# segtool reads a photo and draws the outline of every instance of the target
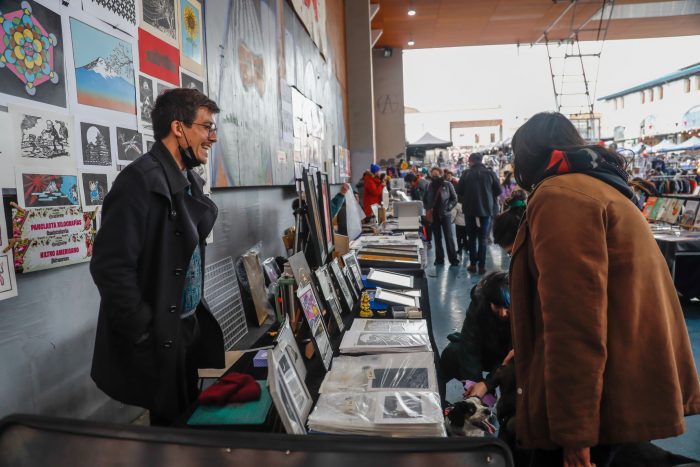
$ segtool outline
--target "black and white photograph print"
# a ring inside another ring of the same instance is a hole
[[[143,139],[141,133],[135,130],[118,127],[116,129],[117,153],[117,159],[119,163],[128,162],[132,162],[143,154]]]
[[[84,122],[80,122],[81,131],[82,153],[82,162],[84,166],[111,166],[112,164],[110,129],[106,126]]]
[[[174,87],[168,84],[162,82],[158,82],[156,86],[157,94],[156,98],[162,94],[166,91],[174,88]]]
[[[196,78],[186,73],[181,70],[180,75],[181,87],[183,88],[196,89],[203,93],[204,93],[204,86],[203,81]]]
[[[145,135],[144,136],[144,146],[145,144],[144,153],[149,152],[152,148],[155,143],[155,141],[151,136]]]
[[[174,46],[178,47],[177,23],[176,6],[176,0],[140,0],[141,6],[141,27],[152,34]]]
[[[151,112],[155,104],[154,84],[152,79],[139,74],[139,112],[140,128],[146,131],[152,131],[152,127]]]
[[[372,381],[372,388],[390,388],[413,389],[429,390],[430,388],[428,368],[408,368],[402,367],[400,368],[374,368],[374,374],[375,378]]]
[[[382,418],[391,419],[409,419],[422,417],[423,413],[420,395],[387,395],[384,401]]]
[[[44,112],[34,109],[26,109],[10,106],[10,114],[15,126],[15,143],[20,146],[15,150],[18,165],[39,165],[43,167],[63,167],[68,168],[75,165],[72,159],[73,147],[73,117],[49,112]]]
[[[92,173],[82,172],[80,175],[81,193],[83,196],[83,206],[87,211],[91,207],[101,206],[109,189],[108,182],[108,175],[105,173]]]
[[[83,0],[82,4],[85,11],[115,27],[124,31],[133,36],[135,35],[137,25],[136,6],[137,0]]]

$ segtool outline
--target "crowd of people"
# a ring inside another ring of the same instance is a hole
[[[453,379],[473,382],[464,395],[481,397],[501,391],[496,407],[501,437],[511,446],[517,465],[581,467],[625,465],[679,465],[693,460],[658,449],[650,440],[678,436],[684,432],[684,417],[700,413],[700,385],[682,309],[669,270],[640,209],[622,157],[601,145],[585,143],[572,123],[560,113],[547,112],[534,115],[512,136],[513,170],[500,175],[483,165],[481,153],[469,155],[468,168],[457,179],[451,171],[435,167],[428,173],[409,172],[404,178],[412,198],[424,202],[426,241],[434,240],[436,266],[444,264],[443,238],[449,262],[458,266],[460,253],[468,254],[470,272],[484,274],[471,291],[462,329],[448,336],[449,343],[441,354],[439,369],[441,385]],[[510,274],[498,270],[485,274],[486,251],[490,238],[511,256]],[[450,224],[455,223],[456,247]]]

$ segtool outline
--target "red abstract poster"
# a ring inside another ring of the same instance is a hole
[[[180,53],[178,49],[157,38],[153,35],[139,28],[139,59],[141,72],[170,83],[176,86],[180,86],[179,75],[179,65]]]

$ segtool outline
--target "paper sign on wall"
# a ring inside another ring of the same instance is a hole
[[[91,229],[92,220],[91,213],[83,213],[78,206],[71,206],[67,207],[42,208],[22,210],[12,209],[13,216],[12,220],[13,238],[20,239],[34,239],[51,236],[62,236],[78,234]]]
[[[46,237],[34,239],[21,239],[16,242],[14,248],[15,269],[20,272],[25,273],[75,264],[91,260],[93,241],[94,237],[92,232],[80,232],[82,233],[66,236]]]

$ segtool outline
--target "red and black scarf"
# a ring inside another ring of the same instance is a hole
[[[552,176],[570,173],[582,173],[598,179],[612,186],[635,203],[635,194],[628,184],[629,176],[622,166],[609,160],[602,154],[589,147],[579,149],[569,151],[553,150],[542,172],[537,177],[537,183]]]

